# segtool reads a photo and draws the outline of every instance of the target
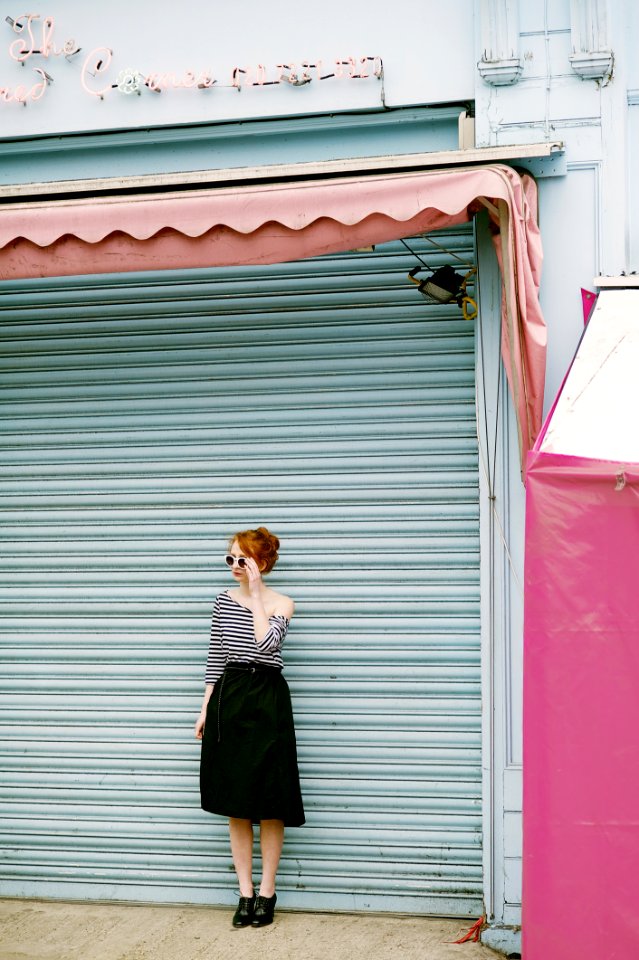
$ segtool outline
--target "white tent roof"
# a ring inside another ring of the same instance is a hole
[[[540,448],[543,452],[597,459],[627,462],[639,462],[639,289],[602,290],[574,359]]]

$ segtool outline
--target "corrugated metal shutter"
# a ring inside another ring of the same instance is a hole
[[[230,531],[264,522],[283,541],[283,557],[271,583],[293,594],[299,608],[286,649],[287,674],[293,691],[308,824],[288,835],[278,888],[283,906],[478,914],[482,897],[481,847],[478,496],[474,393],[474,330],[456,307],[429,307],[405,278],[414,261],[399,243],[376,250],[277,266],[3,284],[1,332],[7,361],[1,387],[4,472],[1,493],[4,586],[0,717],[2,894],[223,903],[236,897],[225,824],[200,811],[193,721],[199,709],[212,599],[229,579],[221,560]],[[466,260],[472,256],[472,233],[447,233],[445,244]],[[414,243],[432,262],[443,262],[422,240]]]

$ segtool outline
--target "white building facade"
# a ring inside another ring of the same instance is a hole
[[[515,417],[499,358],[501,284],[486,213],[437,232],[289,263],[191,267],[127,263],[77,276],[65,269],[65,249],[22,242],[0,266],[0,291],[6,371],[2,396],[6,469],[2,482],[6,572],[2,732],[4,895],[209,903],[233,902],[224,829],[197,809],[197,748],[190,729],[199,702],[212,598],[226,584],[217,558],[233,530],[267,522],[283,540],[280,583],[299,603],[285,658],[295,705],[308,826],[291,834],[282,866],[282,904],[294,908],[414,911],[486,918],[485,942],[516,951],[521,914],[522,633],[524,498]],[[639,268],[639,190],[632,175],[639,156],[639,14],[627,0],[519,3],[514,0],[408,0],[398,10],[379,0],[298,10],[284,2],[226,7],[197,2],[181,17],[166,3],[149,15],[113,0],[107,24],[93,5],[52,0],[47,9],[8,16],[0,53],[0,194],[6,212],[48,202],[65,217],[65,204],[211,189],[240,192],[253,186],[504,163],[536,177],[544,261],[540,297],[549,335],[545,410],[559,389],[584,326],[583,288],[596,295],[595,277],[628,275]],[[461,270],[479,315],[468,321],[458,306],[425,300],[406,273],[423,265]],[[73,247],[74,225],[69,218],[61,232]],[[104,241],[97,212],[94,242]]]

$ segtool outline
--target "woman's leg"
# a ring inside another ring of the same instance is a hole
[[[230,838],[233,861],[240,887],[240,896],[253,897],[252,865],[253,843],[253,826],[250,820],[235,818],[229,818],[229,825]]]
[[[275,894],[275,888],[276,876],[282,850],[284,837],[284,823],[280,820],[261,820],[260,825],[260,841],[262,857],[263,873],[259,892],[261,896],[270,898]]]

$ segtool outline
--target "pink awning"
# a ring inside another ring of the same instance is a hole
[[[536,219],[536,185],[531,178],[503,165],[487,166],[412,173],[198,190],[178,193],[62,200],[6,205],[0,210],[0,277],[4,279],[282,262],[375,244],[468,221],[483,203],[495,228],[495,244],[504,280],[502,311],[502,354],[517,414],[522,461],[540,430],[545,372],[546,331],[538,300],[542,251]]]

